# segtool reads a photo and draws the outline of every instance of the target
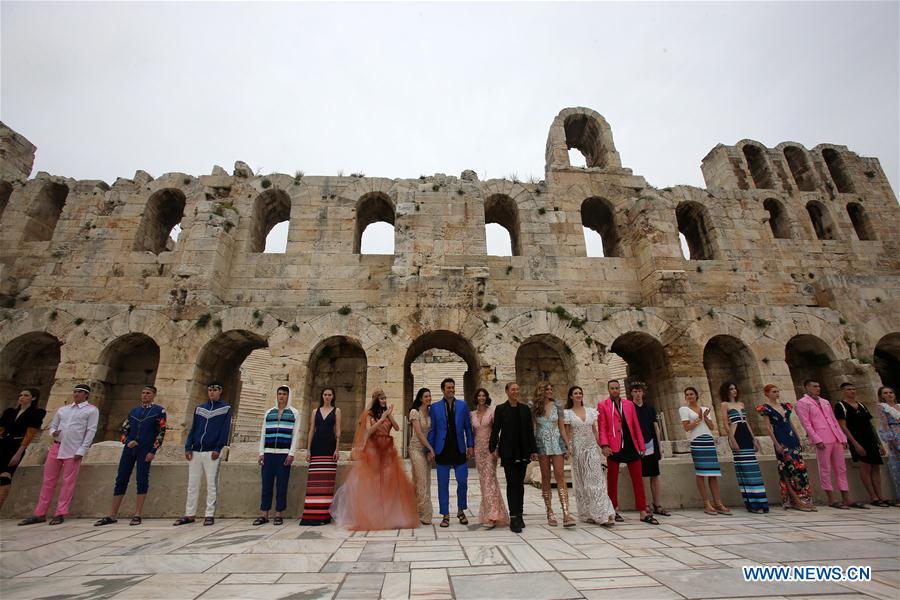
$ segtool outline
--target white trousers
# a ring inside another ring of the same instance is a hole
[[[195,516],[197,505],[202,473],[206,474],[206,508],[205,517],[215,517],[217,494],[217,477],[221,459],[212,459],[212,452],[193,452],[189,465],[189,476],[187,492],[187,498],[185,516]]]

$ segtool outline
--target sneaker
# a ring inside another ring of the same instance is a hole
[[[206,517],[204,520],[203,525],[205,526],[209,526],[214,525],[215,519],[212,517]]]
[[[175,521],[172,526],[178,526],[186,524],[190,524],[195,522],[195,517],[183,516]]]

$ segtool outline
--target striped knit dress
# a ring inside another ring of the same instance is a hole
[[[765,487],[757,457],[754,445],[754,438],[747,421],[745,408],[739,409],[729,408],[727,413],[730,423],[737,425],[734,436],[740,449],[733,451],[733,459],[738,482],[745,506],[748,511],[761,512],[768,512],[769,508]]]
[[[310,447],[310,460],[304,509],[300,525],[323,525],[331,522],[330,509],[334,494],[337,463],[334,459],[334,454],[337,442],[335,432],[336,409],[333,408],[325,418],[322,417],[321,408],[316,410],[313,438]]]

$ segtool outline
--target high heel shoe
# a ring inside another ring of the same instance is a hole
[[[563,486],[558,488],[559,497],[563,514],[563,526],[567,528],[576,526],[576,519],[569,513],[568,506],[568,492],[567,487]]]
[[[545,505],[548,525],[556,527],[559,524],[555,517],[552,507],[552,494],[550,490],[542,490],[542,496],[544,500]]]

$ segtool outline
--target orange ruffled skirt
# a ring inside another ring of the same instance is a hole
[[[336,525],[346,529],[357,531],[383,530],[419,527],[417,515],[415,489],[404,468],[391,436],[376,432],[368,440],[363,450],[358,454],[351,470],[342,486],[335,493],[331,508],[331,514]]]

